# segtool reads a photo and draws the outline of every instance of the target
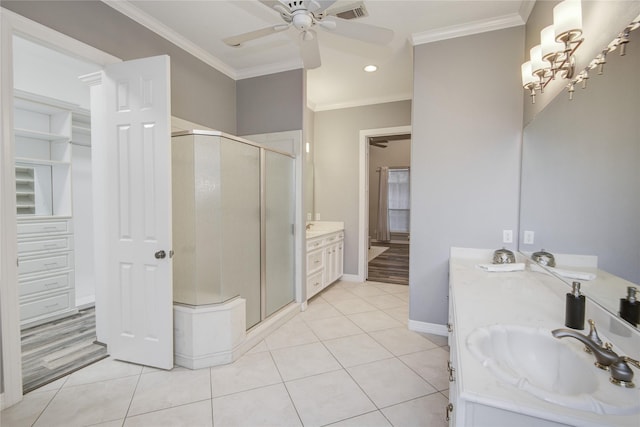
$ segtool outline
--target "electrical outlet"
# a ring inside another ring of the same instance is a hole
[[[320,213],[315,213],[315,219],[316,221],[320,221],[321,219]]]
[[[523,235],[524,244],[534,244],[534,231],[524,231],[524,237]]]
[[[513,241],[513,231],[511,230],[503,230],[503,243],[512,243]]]

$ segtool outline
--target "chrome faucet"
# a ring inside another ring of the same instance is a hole
[[[601,369],[610,371],[611,376],[610,381],[614,384],[631,389],[635,386],[632,380],[634,374],[628,364],[631,364],[640,369],[640,362],[627,356],[620,356],[613,351],[610,342],[603,345],[595,330],[595,323],[590,319],[591,331],[588,337],[572,329],[557,329],[552,331],[552,335],[557,338],[573,337],[583,343],[594,356],[596,360],[595,365]]]

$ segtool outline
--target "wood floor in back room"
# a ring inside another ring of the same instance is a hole
[[[409,244],[381,243],[375,242],[371,246],[385,246],[390,248],[368,263],[368,276],[367,280],[396,284],[409,285]]]

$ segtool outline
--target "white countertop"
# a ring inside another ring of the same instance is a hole
[[[565,298],[568,288],[556,278],[534,264],[530,264],[521,254],[517,254],[517,262],[527,262],[527,271],[511,272],[487,272],[478,268],[476,264],[492,262],[493,250],[484,250],[452,248],[450,263],[450,276],[455,316],[454,322],[458,367],[457,380],[461,399],[570,425],[599,426],[640,426],[640,414],[626,415],[603,415],[565,407],[545,401],[513,386],[501,382],[471,354],[466,345],[466,337],[477,328],[500,324],[520,325],[550,330],[564,328]],[[607,319],[598,305],[588,302],[587,307],[587,318],[594,318],[601,338],[605,341],[612,341],[617,352],[637,359],[640,355],[640,334],[616,319]],[[609,383],[609,373],[597,369],[594,365],[593,369],[602,387],[611,387],[605,390],[612,395],[640,402],[640,389],[624,389]],[[564,339],[571,342],[580,352],[582,346],[576,339]],[[623,338],[611,335],[613,329],[628,337]],[[640,384],[640,371],[635,370],[635,382]],[[617,346],[619,342],[627,352],[621,351]],[[585,353],[584,357],[592,360],[593,356]],[[633,355],[627,351],[636,349]]]
[[[306,230],[306,238],[308,239],[322,236],[328,234],[344,230],[344,222],[338,221],[308,221],[306,225],[311,225],[309,229]]]

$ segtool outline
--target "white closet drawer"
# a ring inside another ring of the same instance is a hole
[[[307,277],[307,299],[314,295],[323,289],[323,272],[322,270],[318,272]]]
[[[307,272],[312,272],[323,267],[323,250],[315,251],[307,254]]]
[[[72,231],[71,226],[71,221],[67,219],[54,220],[32,221],[19,221],[17,225],[17,232],[18,236],[26,236],[47,233],[69,233]]]
[[[37,258],[25,258],[20,260],[19,263],[18,271],[20,275],[36,273],[42,273],[69,268],[73,267],[72,254],[69,252],[46,256],[40,256]]]
[[[50,291],[65,289],[70,288],[73,283],[73,276],[71,271],[43,278],[21,281],[20,284],[19,291],[20,297],[25,297],[33,294]]]
[[[23,239],[18,240],[18,255],[27,255],[30,253],[71,250],[72,248],[73,240],[71,236],[60,236],[56,237],[46,237]]]
[[[22,321],[45,315],[51,314],[57,312],[69,310],[73,306],[71,301],[72,293],[70,292],[65,292],[57,295],[35,301],[21,304],[20,309],[20,318]]]

